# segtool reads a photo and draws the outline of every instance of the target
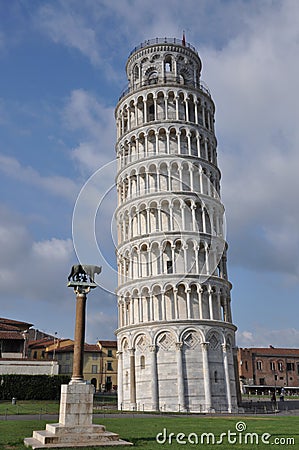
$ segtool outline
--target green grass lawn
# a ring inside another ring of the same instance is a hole
[[[59,401],[54,401],[46,400],[48,401],[17,400],[16,405],[12,405],[11,401],[4,401],[0,402],[0,418],[1,420],[1,416],[12,415],[19,415],[36,414],[40,415],[47,414],[59,414]],[[102,398],[99,402],[97,399],[94,403],[94,413],[100,413],[103,411],[108,412],[117,412],[117,405],[113,406],[114,403],[107,401],[103,401]]]
[[[114,418],[96,419],[94,423],[100,423],[106,426],[108,430],[118,433],[120,437],[134,443],[134,449],[154,450],[160,448],[166,448],[176,450],[181,449],[204,448],[208,449],[217,448],[222,450],[261,449],[270,449],[269,445],[275,445],[275,448],[286,448],[299,449],[299,416],[286,416],[280,417],[276,416],[232,417],[196,417],[192,416],[182,417],[172,417],[158,416],[145,418]],[[0,450],[24,450],[23,441],[24,437],[31,437],[33,430],[41,430],[45,428],[46,421],[9,421],[0,421]],[[245,440],[245,433],[255,433],[259,440],[258,444],[251,443],[249,437],[246,445]],[[218,444],[212,444],[212,435],[210,435],[210,444],[207,443],[207,434],[201,444],[200,438],[203,433],[213,433]],[[246,431],[237,432],[236,427],[237,422],[243,422],[246,427]],[[176,442],[176,438],[180,432],[185,434],[177,438],[186,444]],[[229,431],[237,435],[230,434],[231,443],[228,443],[227,436]],[[166,431],[167,439],[163,445],[164,428]],[[160,438],[160,445],[156,440],[157,433],[161,433]],[[241,440],[241,444],[231,442],[236,438]],[[294,438],[294,444],[286,441],[287,438]],[[263,433],[268,433],[264,437],[265,443],[261,442]],[[199,443],[195,444],[196,434],[199,438]],[[91,450],[93,447],[85,447],[84,450]],[[222,444],[218,443],[222,434]],[[170,438],[170,433],[174,433]]]
[[[22,400],[19,401],[17,401],[16,405],[12,405],[12,403],[7,401],[0,402],[0,416],[18,414],[22,415],[27,414],[53,414],[51,413],[59,414],[59,401],[36,401],[28,400],[30,401]]]

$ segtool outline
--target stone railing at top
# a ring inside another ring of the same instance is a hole
[[[130,52],[129,57],[130,58],[132,54],[141,49],[145,47],[146,47],[157,44],[174,44],[183,46],[188,48],[195,52],[197,54],[198,54],[196,48],[190,44],[186,42],[183,41],[183,39],[173,38],[168,38],[164,37],[166,38],[156,38],[149,40],[147,40],[137,46]]]

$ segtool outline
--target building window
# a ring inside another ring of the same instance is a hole
[[[141,369],[145,369],[145,357],[142,355],[140,358],[140,367]]]
[[[70,372],[70,367],[67,365],[63,365],[65,366],[61,366],[61,372],[62,374],[66,374]]]
[[[70,353],[67,353],[65,358],[66,360],[70,360]]]
[[[249,362],[245,361],[245,370],[248,371],[248,363]]]
[[[94,387],[96,391],[97,388],[97,382],[96,378],[92,378],[91,381],[91,383]]]
[[[173,267],[172,260],[168,261],[167,262],[167,272],[168,274],[172,274],[173,272]]]
[[[95,353],[92,354],[92,359],[95,360],[99,359],[98,358],[98,355]]]
[[[261,385],[265,385],[265,378],[260,378],[259,381],[260,386]]]
[[[257,370],[262,370],[262,361],[257,361],[256,364]]]
[[[112,357],[113,356],[112,351],[110,348],[108,351],[108,357]]]
[[[299,364],[297,364],[297,375],[299,375]]]
[[[37,351],[35,351],[34,350],[33,359],[37,359]]]
[[[168,56],[167,58],[166,56],[165,63],[165,72],[171,72],[172,70],[172,60],[170,56]]]
[[[215,383],[218,383],[218,375],[217,371],[214,371],[214,379]]]
[[[92,365],[92,373],[95,374],[98,372],[98,366],[96,365]]]
[[[110,391],[112,387],[112,380],[110,376],[107,376],[106,379],[106,384],[105,388],[106,386],[106,391]]]
[[[283,371],[283,366],[282,362],[278,362],[278,369],[279,371]]]
[[[276,382],[278,379],[278,375],[275,374],[274,378]]]
[[[275,362],[270,362],[270,370],[273,371],[275,370]]]
[[[294,371],[294,363],[287,363],[287,368],[286,366],[287,370],[288,371]]]
[[[107,371],[113,371],[112,364],[113,363],[109,361],[108,363],[107,361]]]

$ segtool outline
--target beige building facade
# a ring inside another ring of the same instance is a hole
[[[269,391],[277,390],[280,391],[283,387],[285,392],[290,395],[299,393],[299,349],[291,348],[278,348],[271,346],[267,348],[238,348],[238,359],[240,382],[242,393],[259,394],[269,394]]]

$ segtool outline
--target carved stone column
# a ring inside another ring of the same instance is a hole
[[[130,399],[131,407],[134,409],[136,409],[136,387],[135,368],[135,350],[136,349],[132,348],[129,350],[130,354]]]
[[[158,411],[159,409],[158,388],[158,384],[157,363],[157,359],[156,346],[154,345],[150,345],[149,347],[151,359],[151,388],[152,406],[152,410],[154,411]]]
[[[228,412],[230,413],[232,410],[231,396],[230,377],[228,363],[227,346],[226,344],[222,344],[223,358],[224,367],[225,379],[226,392],[227,396]]]
[[[122,410],[123,396],[123,352],[119,351],[116,354],[118,361],[117,381],[118,383],[117,391],[118,395],[118,409]]]
[[[202,351],[203,369],[204,386],[205,398],[205,409],[208,413],[209,412],[211,407],[211,400],[210,379],[209,369],[208,358],[208,349],[209,343],[207,342],[203,342],[201,343],[202,347]]]
[[[177,344],[176,342],[177,358],[177,370],[178,390],[178,402],[180,410],[185,410],[185,402],[184,381],[183,365],[182,352],[183,344],[182,342],[178,342]]]

